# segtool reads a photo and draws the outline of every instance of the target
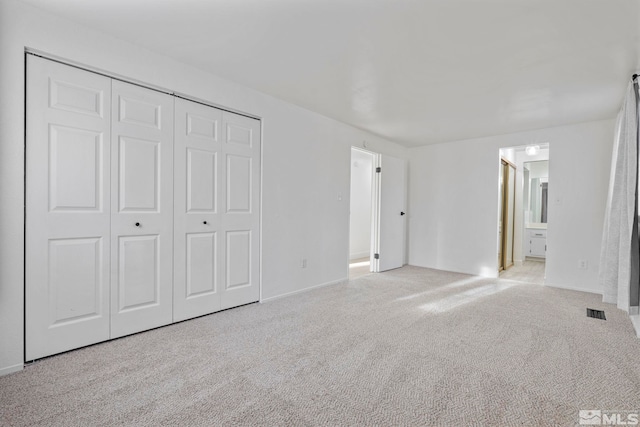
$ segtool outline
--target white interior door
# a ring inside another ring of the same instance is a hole
[[[26,197],[26,360],[31,360],[109,339],[110,205],[110,117],[111,79],[29,55],[27,67],[27,86]]]
[[[222,180],[220,163],[222,157],[221,146],[224,133],[221,110],[181,99],[176,99],[174,178],[174,248],[174,321],[180,321],[220,310],[220,283],[225,283],[219,259],[221,252],[221,243],[220,232],[221,220],[219,187]]]
[[[111,194],[111,337],[113,338],[171,323],[172,319],[173,205],[173,125],[174,121],[173,96],[115,80],[112,83],[112,138],[111,151],[113,168]]]
[[[222,276],[221,299],[221,308],[224,309],[260,300],[259,270],[260,264],[260,235],[259,231],[260,221],[260,124],[258,120],[223,111],[223,139],[220,172],[221,179],[219,187],[221,206],[219,246],[220,250],[219,264]]]
[[[379,155],[379,162],[380,172],[376,174],[376,185],[378,192],[375,202],[377,215],[375,228],[374,251],[378,257],[373,259],[373,271],[380,272],[401,267],[404,262],[405,236],[405,223],[406,164],[404,160],[385,155]]]

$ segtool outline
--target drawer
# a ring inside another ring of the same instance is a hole
[[[532,238],[546,238],[546,236],[547,230],[541,229],[528,229],[528,236]]]

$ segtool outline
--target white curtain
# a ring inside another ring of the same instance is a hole
[[[624,102],[617,118],[612,160],[610,184],[606,209],[600,265],[599,280],[603,290],[603,302],[616,304],[618,308],[629,312],[630,304],[630,293],[632,276],[636,276],[637,267],[632,259],[638,259],[632,253],[632,239],[638,239],[634,234],[634,221],[636,221],[638,149],[638,133],[637,86],[632,80],[628,86]]]

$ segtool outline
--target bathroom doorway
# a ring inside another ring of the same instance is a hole
[[[530,283],[544,284],[546,266],[548,210],[549,172],[549,143],[512,147],[500,149],[499,215],[498,252],[498,273],[500,278]],[[508,212],[513,205],[513,216]]]

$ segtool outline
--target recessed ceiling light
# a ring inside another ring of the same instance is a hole
[[[530,156],[534,156],[534,155],[538,154],[540,147],[539,145],[530,145],[532,146],[527,146],[525,150],[526,154]]]

